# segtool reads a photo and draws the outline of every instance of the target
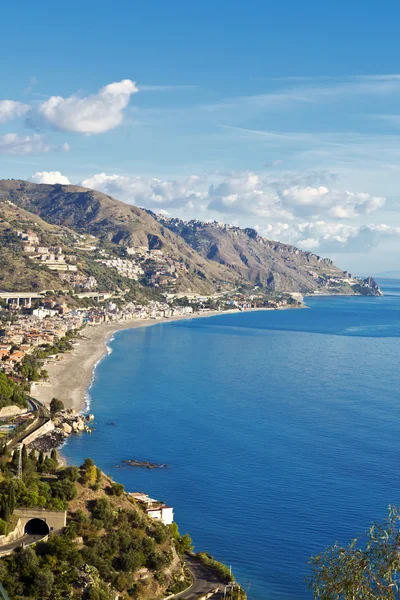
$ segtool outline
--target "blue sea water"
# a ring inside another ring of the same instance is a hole
[[[110,344],[112,351],[98,366],[90,393],[92,411],[96,414],[95,433],[70,438],[63,452],[71,462],[81,463],[87,455],[130,491],[143,491],[174,506],[176,519],[182,532],[190,532],[197,550],[206,550],[229,565],[245,588],[249,587],[249,600],[304,600],[312,597],[305,582],[308,558],[336,541],[344,542],[367,529],[371,521],[386,518],[388,504],[400,504],[400,419],[399,376],[400,342],[400,281],[383,281],[384,298],[326,297],[307,299],[308,310],[260,311],[167,323],[118,333]],[[151,471],[116,467],[129,458],[168,463],[169,468]]]

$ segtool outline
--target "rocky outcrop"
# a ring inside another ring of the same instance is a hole
[[[49,432],[44,432],[44,435],[39,436],[28,445],[32,449],[48,452],[54,448],[59,448],[71,434],[83,432],[91,433],[91,429],[87,424],[94,420],[94,414],[84,415],[78,413],[73,409],[67,409],[57,413],[53,418],[51,424],[53,429]]]

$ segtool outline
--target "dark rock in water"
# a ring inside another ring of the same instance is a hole
[[[139,461],[135,459],[132,459],[128,460],[123,460],[122,462],[126,464],[127,466],[136,467],[141,467],[150,469],[159,468],[166,468],[168,465],[164,463],[160,464],[161,463],[154,463],[147,461]]]
[[[115,422],[107,422],[106,425],[113,426],[117,425],[116,424]]]

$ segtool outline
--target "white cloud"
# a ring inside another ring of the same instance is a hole
[[[30,110],[30,106],[16,101],[6,100],[0,100],[0,124],[5,123],[14,118],[23,116]]]
[[[290,108],[296,105],[310,105],[314,107],[316,104],[336,102],[351,97],[385,97],[391,95],[396,96],[400,95],[400,74],[390,75],[372,75],[335,78],[331,77],[323,78],[288,78],[274,79],[278,86],[265,93],[228,98],[214,103],[202,105],[202,110],[213,111],[228,111],[234,109],[239,109],[252,112],[270,110],[279,110]],[[293,85],[286,85],[291,81]]]
[[[58,171],[44,171],[42,172],[36,172],[30,177],[30,181],[40,184],[57,184],[55,183],[66,185],[71,184],[67,177],[63,175]]]
[[[113,196],[128,203],[154,209],[155,211],[157,207],[161,208],[166,205],[171,206],[182,206],[191,204],[193,205],[202,200],[206,194],[201,188],[203,182],[202,178],[195,176],[188,177],[181,180],[166,181],[156,178],[140,177],[130,177],[113,174],[114,175],[108,175],[104,173],[100,173],[82,181],[81,186],[92,188]]]
[[[326,186],[312,187],[310,186],[304,187],[297,185],[283,190],[280,194],[282,205],[286,208],[301,216],[319,216],[322,214],[335,218],[347,219],[371,213],[382,207],[385,203],[385,197],[372,196],[366,193],[356,193],[347,191],[335,190],[330,190]]]
[[[139,91],[133,81],[127,79],[112,83],[100,89],[97,94],[84,97],[73,95],[67,98],[59,96],[53,96],[39,106],[39,114],[43,117],[53,126],[58,129],[86,134],[98,134],[111,130],[122,123],[124,116],[124,110],[128,105],[131,95]]]
[[[279,199],[274,189],[267,185],[261,176],[252,172],[239,172],[230,174],[220,183],[211,185],[208,192],[208,208],[222,214],[240,214],[255,215],[259,217],[272,218],[292,218],[292,215],[281,206]]]
[[[382,241],[387,238],[400,237],[400,227],[391,227],[385,224],[371,224],[358,226],[322,221],[289,223],[280,223],[270,224],[262,230],[262,234],[269,238],[296,245],[303,249],[325,253],[345,252],[364,253],[377,246]]]
[[[14,132],[0,137],[0,154],[23,155],[27,155],[48,152],[51,148],[51,147],[40,134],[34,134],[30,136],[20,136]]]
[[[296,219],[348,219],[373,213],[384,205],[385,198],[358,192],[343,191],[329,188],[325,185],[308,185],[313,182],[319,182],[324,179],[332,182],[335,178],[331,173],[317,172],[293,173],[285,173],[275,176],[268,174],[260,174],[251,171],[217,174],[217,182],[207,185],[206,177],[194,176],[168,181],[156,178],[123,176],[114,174],[99,173],[84,180],[81,185],[99,190],[126,202],[149,208],[170,206],[205,211],[216,213],[231,221],[235,216],[242,219],[251,216],[263,219],[292,221]]]

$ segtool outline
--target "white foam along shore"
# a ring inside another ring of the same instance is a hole
[[[159,324],[202,317],[210,317],[223,314],[230,314],[241,311],[235,309],[223,312],[213,311],[182,316],[159,320],[150,319],[144,320],[134,320],[108,323],[86,327],[82,330],[80,339],[71,352],[60,354],[58,360],[48,361],[45,367],[49,375],[49,380],[34,385],[31,392],[32,396],[46,405],[50,404],[51,399],[55,397],[62,401],[65,407],[80,411],[88,409],[89,391],[94,379],[96,366],[110,350],[108,345],[117,331],[151,326]]]

